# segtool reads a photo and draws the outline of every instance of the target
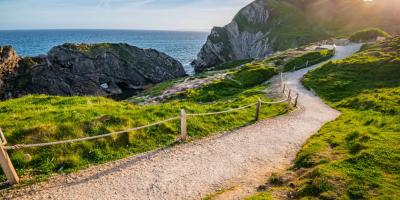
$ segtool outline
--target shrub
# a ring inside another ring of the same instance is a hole
[[[269,179],[269,181],[272,185],[276,185],[278,186],[284,184],[284,179],[280,176],[274,173],[274,174],[271,175]]]

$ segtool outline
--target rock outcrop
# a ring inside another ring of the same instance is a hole
[[[7,83],[15,77],[16,73],[15,75],[16,68],[20,59],[12,48],[11,46],[3,46],[5,47],[0,47],[0,94],[3,94],[4,97],[11,96],[11,94],[6,93],[8,85]]]
[[[270,16],[270,13],[264,1],[262,0],[258,0],[247,6],[240,11],[231,23],[222,28],[220,27],[214,27],[209,35],[206,43],[202,48],[196,61],[192,61],[196,71],[202,71],[207,68],[224,62],[243,59],[264,57],[272,52],[272,48],[268,41],[267,30],[259,29],[252,29],[252,27],[263,26],[267,23]]]
[[[345,33],[351,33],[367,27],[379,27],[390,32],[396,31],[400,31],[399,7],[393,7],[387,5],[394,4],[399,4],[398,0],[372,1],[374,2],[362,1],[336,0],[335,1],[319,0],[256,0],[240,11],[229,24],[223,27],[214,27],[206,42],[198,54],[197,59],[192,62],[197,72],[201,71],[219,64],[229,61],[253,58],[261,58],[274,52],[293,48],[313,42],[329,38],[335,35],[342,35]]]
[[[93,45],[81,44],[66,44],[52,48],[46,56],[19,58],[10,46],[2,49],[0,64],[0,97],[3,99],[17,97],[28,94],[44,94],[68,96],[77,95],[114,96],[122,95],[129,96],[136,92],[153,84],[159,83],[163,81],[185,76],[186,74],[181,63],[169,56],[165,54],[152,49],[142,49],[124,44],[110,44],[106,43]]]

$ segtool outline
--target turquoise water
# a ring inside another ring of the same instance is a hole
[[[190,62],[195,58],[201,47],[206,42],[207,33],[201,32],[187,32],[165,31],[151,31],[129,30],[21,30],[17,31],[0,31],[0,46],[7,45],[12,45],[19,55],[24,56],[36,56],[42,54],[46,54],[52,47],[66,43],[98,43],[102,42],[119,43],[127,43],[142,48],[152,48],[164,52],[180,61],[184,65],[186,70],[189,74],[193,74],[193,69],[190,65]]]

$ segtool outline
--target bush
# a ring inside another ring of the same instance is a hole
[[[271,175],[269,179],[270,184],[274,185],[279,186],[284,184],[284,179],[280,176],[274,173],[274,174]]]
[[[359,31],[355,33],[350,36],[349,40],[353,42],[365,42],[375,40],[380,36],[383,37],[390,37],[390,34],[389,34],[382,30],[377,28],[373,28],[371,29],[367,29]]]

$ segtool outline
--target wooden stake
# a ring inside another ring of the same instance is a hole
[[[288,101],[288,112],[290,110],[291,104],[291,91],[289,88]]]
[[[187,117],[186,113],[184,109],[182,109],[181,112],[180,116],[181,128],[181,138],[180,138],[183,142],[187,141]]]
[[[297,107],[299,95],[299,93],[297,93],[295,100],[294,107]]]
[[[286,84],[283,84],[283,93],[285,93],[286,88]]]
[[[257,105],[256,106],[256,110],[255,121],[259,121],[260,112],[261,106],[261,99],[258,99]]]
[[[1,139],[0,140],[1,144],[0,145],[0,162],[2,169],[8,180],[10,184],[18,184],[19,182],[19,178],[12,163],[6,150],[5,148],[4,150],[4,144],[8,143],[5,140],[3,133],[0,128]]]

